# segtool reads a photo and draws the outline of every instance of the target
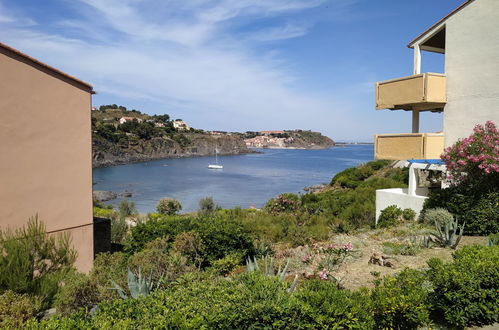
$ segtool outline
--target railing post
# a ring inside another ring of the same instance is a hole
[[[408,191],[408,195],[411,196],[415,196],[416,194],[417,182],[417,178],[416,169],[414,166],[414,164],[411,164],[409,168],[409,174]]]

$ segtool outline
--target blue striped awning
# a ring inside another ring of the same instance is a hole
[[[412,164],[415,163],[425,164],[432,165],[444,165],[445,163],[440,159],[412,159],[407,161]]]

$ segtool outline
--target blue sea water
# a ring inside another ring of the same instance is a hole
[[[285,192],[302,193],[304,187],[322,183],[328,183],[335,174],[345,169],[373,159],[373,145],[345,145],[324,150],[258,149],[262,153],[231,156],[219,156],[219,162],[225,167],[221,170],[208,169],[207,165],[214,162],[213,157],[202,157],[175,159],[168,159],[95,169],[93,173],[94,190],[110,190],[118,193],[128,190],[133,192],[133,197],[127,199],[136,203],[138,211],[142,213],[153,212],[159,199],[169,197],[179,200],[183,206],[183,211],[192,211],[198,209],[199,200],[208,196],[213,197],[216,203],[225,208],[232,208],[238,206],[245,208],[252,206],[261,207],[271,198]],[[121,199],[109,202],[116,206]]]

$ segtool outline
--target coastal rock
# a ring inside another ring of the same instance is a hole
[[[236,155],[254,152],[246,146],[242,138],[236,135],[228,134],[214,135],[199,133],[182,133],[183,138],[178,138],[174,139],[166,136],[153,138],[148,140],[141,139],[132,141],[111,143],[110,141],[94,137],[93,142],[93,167],[101,167],[154,160],[166,158],[178,158],[202,156],[211,156],[215,154],[216,149],[219,155]]]
[[[307,192],[311,192],[312,193],[321,191],[327,187],[329,186],[326,184],[318,184],[309,187],[305,187],[303,190]]]
[[[102,202],[112,200],[117,198],[118,196],[119,195],[111,191],[94,190],[93,193],[93,199],[97,201]]]

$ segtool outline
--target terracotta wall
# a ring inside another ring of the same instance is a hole
[[[89,270],[93,260],[91,139],[90,115],[91,99],[90,89],[44,68],[31,63],[0,48],[0,226],[14,228],[24,225],[31,216],[38,214],[40,220],[46,224],[49,232],[69,228],[78,254],[77,267],[83,271]]]

